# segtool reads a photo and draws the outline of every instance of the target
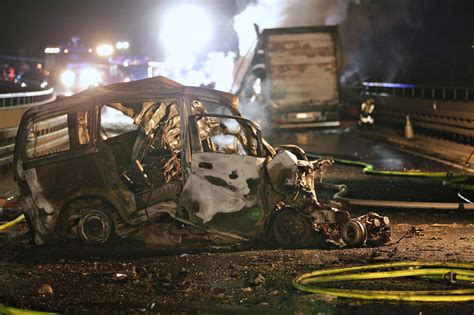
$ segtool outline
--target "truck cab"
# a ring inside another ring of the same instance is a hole
[[[260,33],[257,28],[258,39],[255,49],[247,58],[251,60],[247,65],[242,66],[244,74],[238,74],[236,78],[242,78],[237,92],[243,107],[259,107],[263,110],[271,112],[272,122],[281,128],[330,127],[339,125],[339,79],[341,67],[341,54],[337,26],[319,26],[317,27],[304,27],[265,29]]]

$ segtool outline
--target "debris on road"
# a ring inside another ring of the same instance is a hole
[[[260,273],[259,273],[252,271],[250,272],[249,272],[245,280],[245,284],[248,286],[259,287],[265,285],[265,281],[266,281],[265,277]]]
[[[128,278],[127,274],[123,273],[117,273],[113,274],[113,277],[112,277],[114,281],[120,281],[118,282],[126,280]]]
[[[53,288],[48,284],[43,284],[39,287],[38,291],[38,294],[43,295],[53,295],[54,293]]]

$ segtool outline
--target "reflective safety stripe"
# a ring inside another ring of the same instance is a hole
[[[364,117],[365,116],[360,116],[360,120],[362,123],[366,123],[373,124],[374,122],[374,120],[372,116],[368,116]]]

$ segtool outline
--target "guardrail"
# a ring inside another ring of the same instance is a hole
[[[22,105],[29,105],[33,103],[43,102],[47,101],[51,101],[54,97],[54,90],[55,89],[51,88],[47,90],[29,92],[25,92],[11,93],[0,94],[0,108],[7,107]]]
[[[474,87],[438,87],[418,85],[393,83],[363,82],[364,93],[368,95],[389,96],[396,96],[443,100],[467,101],[474,100]]]
[[[447,137],[452,140],[472,145],[474,141],[474,87],[433,87],[404,84],[384,83],[364,82],[364,95],[374,98],[376,105],[376,124],[387,126],[401,130],[403,130],[407,114],[416,132],[425,133],[435,133],[442,137]]]
[[[0,94],[0,173],[3,173],[11,169],[17,128],[23,114],[28,108],[49,102],[55,100],[54,89],[30,92],[10,93]],[[67,137],[63,137],[65,127],[67,122],[63,120],[52,121],[51,123],[44,125],[39,124],[39,131],[41,135],[45,135],[44,139],[50,140],[42,145],[42,150],[47,150],[54,151],[55,146],[62,145]],[[59,135],[58,139],[52,139]]]
[[[30,92],[8,93],[0,94],[0,129],[16,127],[19,123],[23,114],[28,108],[46,103],[55,100],[54,89],[51,88],[46,90]]]

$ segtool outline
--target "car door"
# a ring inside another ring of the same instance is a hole
[[[231,233],[246,237],[256,236],[262,230],[265,214],[265,210],[259,195],[262,183],[262,170],[265,160],[257,149],[259,139],[248,132],[251,127],[245,124],[243,119],[220,115],[196,115],[189,120],[189,126],[192,150],[191,162],[187,171],[188,177],[181,196],[181,203],[186,210],[190,221],[217,229],[227,233]]]

